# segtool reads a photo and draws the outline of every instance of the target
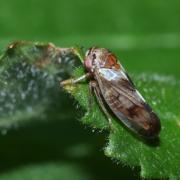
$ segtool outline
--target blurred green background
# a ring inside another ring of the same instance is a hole
[[[143,72],[156,73],[175,76],[179,78],[180,74],[180,22],[180,1],[176,0],[159,0],[155,1],[149,0],[113,0],[109,1],[95,0],[88,1],[78,0],[31,0],[27,1],[21,0],[0,0],[0,46],[2,50],[8,43],[15,40],[28,40],[35,41],[52,42],[59,46],[68,47],[79,45],[87,48],[94,45],[109,48],[117,54],[123,64],[129,72],[135,72],[139,73]],[[103,146],[106,142],[100,133],[92,133],[90,128],[86,128],[77,121],[78,116],[72,101],[66,95],[69,110],[72,114],[72,118],[61,121],[61,117],[54,118],[53,121],[45,122],[38,122],[24,126],[9,132],[4,136],[0,136],[0,179],[41,179],[45,180],[64,179],[82,180],[97,179],[139,179],[139,169],[132,170],[129,168],[110,160],[103,155]]]

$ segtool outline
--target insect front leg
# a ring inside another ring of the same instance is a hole
[[[76,79],[71,78],[60,82],[60,86],[63,86],[61,87],[68,85],[72,85],[80,82],[89,77],[90,77],[90,73],[86,73],[86,74]]]
[[[112,130],[112,122],[111,117],[104,104],[104,102],[102,98],[100,89],[96,81],[90,81],[90,85],[91,89],[93,89],[98,102],[100,106],[108,120],[110,129]]]

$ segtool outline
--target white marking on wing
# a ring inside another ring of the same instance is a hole
[[[111,69],[104,68],[100,68],[99,71],[99,72],[103,77],[109,81],[113,80],[117,80],[121,78],[127,79],[127,78],[126,74],[122,71],[118,71]]]
[[[121,103],[124,107],[129,108],[133,106],[133,104],[130,100],[125,97],[121,95],[120,94],[119,98],[118,98]]]

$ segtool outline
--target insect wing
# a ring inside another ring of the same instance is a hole
[[[134,85],[129,77],[123,69],[117,70],[105,68],[100,68],[95,70],[94,74],[97,81],[102,94],[103,99],[117,117],[119,119],[129,128],[135,132],[139,134],[148,138],[152,138],[158,135],[158,134],[160,130],[160,123],[159,119],[148,104],[145,101],[139,92],[136,90]]]

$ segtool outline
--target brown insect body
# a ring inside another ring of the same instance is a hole
[[[159,133],[161,128],[160,121],[156,114],[152,111],[151,107],[147,104],[141,95],[136,89],[134,85],[124,69],[121,64],[119,64],[116,57],[109,50],[102,48],[98,48],[92,47],[86,54],[84,65],[88,72],[91,74],[92,80],[97,82],[97,89],[100,95],[103,100],[109,107],[119,120],[121,120],[128,128],[142,136],[148,138],[152,138],[157,137]]]

